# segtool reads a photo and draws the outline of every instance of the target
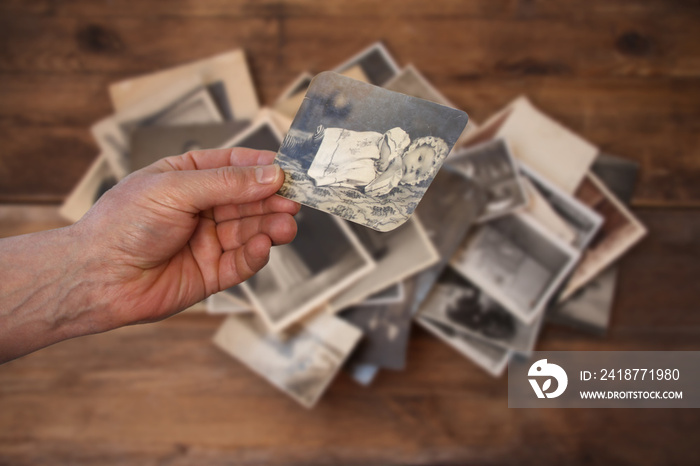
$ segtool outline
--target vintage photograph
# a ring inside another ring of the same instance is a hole
[[[390,231],[406,221],[412,213],[466,124],[468,118],[464,112],[427,101],[396,93],[330,72],[325,72],[314,78],[301,107],[277,155],[277,161],[287,173],[285,183],[279,193],[285,197],[379,231]]]
[[[343,220],[320,211],[303,206],[296,218],[299,232],[292,243],[272,248],[268,264],[259,272],[241,285],[252,305],[259,312],[270,329],[276,332],[282,331],[311,312],[318,306],[371,272],[375,267],[375,263]]]
[[[206,89],[202,87],[201,80],[193,79],[180,82],[175,86],[157,91],[141,101],[121,109],[111,116],[103,119],[92,126],[91,131],[102,151],[120,179],[133,170],[131,166],[131,154],[132,134],[138,127],[173,126],[193,124],[219,123],[223,121],[221,115]]]
[[[628,206],[632,199],[637,181],[640,168],[639,163],[634,161],[609,154],[604,153],[600,153],[591,167],[591,170],[610,191],[623,203]]]
[[[105,192],[118,183],[117,177],[107,159],[103,154],[100,154],[91,165],[80,181],[66,198],[59,210],[59,215],[72,222],[79,220]]]
[[[476,183],[485,195],[486,203],[478,221],[483,222],[509,213],[524,207],[529,202],[522,184],[519,172],[507,143],[504,139],[499,138],[467,148],[455,150],[448,164]]]
[[[405,67],[395,76],[382,86],[386,89],[441,104],[450,107],[459,108],[450,101],[437,89],[411,64]],[[462,134],[456,143],[456,147],[461,146],[460,142],[466,139],[467,135],[476,129],[473,119],[470,119]],[[447,160],[449,161],[454,152],[453,150],[448,156]]]
[[[453,170],[448,165],[441,169],[416,210],[416,214],[421,218],[421,222],[429,238],[438,251],[439,261],[434,265],[415,276],[416,287],[408,313],[411,317],[416,314],[421,303],[426,297],[440,274],[465,238],[468,232],[475,224],[484,207],[485,201],[485,196],[474,182]]]
[[[224,143],[219,147],[224,148],[243,147],[260,150],[267,150],[275,152],[278,150],[283,137],[278,125],[273,116],[272,111],[262,110],[249,126],[238,134]]]
[[[529,213],[536,217],[538,221],[549,228],[551,232],[555,232],[565,241],[581,251],[585,250],[598,232],[603,222],[603,217],[572,196],[563,191],[544,178],[539,174],[524,164],[520,164],[521,173],[526,177],[530,191],[530,203],[527,208]]]
[[[352,68],[359,66],[369,83],[378,86],[382,86],[392,78],[399,73],[400,69],[384,45],[380,42],[376,42],[349,59],[345,62],[334,69],[336,73],[343,73]]]
[[[573,132],[535,107],[526,97],[519,97],[490,118],[464,140],[459,142],[464,146],[469,146],[499,137],[507,139],[511,151],[516,160],[523,162],[567,193],[572,194],[582,181],[599,151],[597,147]]]
[[[361,331],[333,316],[321,314],[301,326],[294,335],[282,340],[272,335],[267,334],[263,325],[253,314],[232,316],[226,319],[215,335],[213,341],[223,351],[237,359],[253,371],[264,378],[305,407],[312,408],[333,379],[347,357],[361,337]]]
[[[359,240],[372,256],[376,265],[373,271],[362,278],[348,288],[342,291],[329,302],[329,306],[335,313],[360,303],[371,295],[383,289],[423,270],[433,265],[440,259],[437,251],[428,237],[417,215],[414,215],[410,220],[391,232],[378,232],[356,224],[351,227]],[[358,230],[365,230],[364,234],[358,232]]]
[[[583,182],[576,192],[575,197],[602,216],[604,220],[599,232],[584,254],[561,296],[561,300],[565,300],[580,288],[609,266],[645,236],[647,230],[639,221],[594,174],[588,173]]]
[[[399,282],[375,293],[357,305],[360,306],[370,306],[400,303],[404,301],[406,296],[405,293],[405,289],[403,282]]]
[[[439,278],[434,288],[421,307],[418,315],[423,316],[450,326],[454,327],[458,330],[506,349],[525,354],[531,352],[534,347],[542,322],[542,315],[531,324],[527,325],[516,318],[507,310],[472,282],[463,277],[452,268],[448,266]]]
[[[216,101],[222,115],[227,120],[253,120],[259,109],[257,94],[248,67],[244,51],[238,49],[153,73],[127,79],[111,84],[109,88],[110,95],[114,108],[118,111],[143,101],[155,93],[167,88],[174,88],[181,82],[193,79],[197,79],[207,87]]]
[[[410,306],[404,302],[399,303],[370,305],[363,304],[345,309],[338,316],[362,330],[364,336],[349,360],[354,364],[361,363],[394,370],[401,370],[405,368],[407,342],[409,337],[412,317],[407,311]],[[408,296],[413,296],[415,288],[415,283],[412,279],[404,280],[403,285]]]
[[[483,340],[474,337],[464,332],[460,332],[453,327],[424,316],[417,316],[416,321],[423,327],[448,345],[486,371],[493,376],[498,377],[503,373],[512,354],[512,352]]]
[[[130,169],[134,171],[149,165],[164,157],[182,154],[190,151],[220,147],[224,143],[242,132],[250,123],[236,120],[219,123],[170,126],[148,126],[136,128],[131,135]]]
[[[308,73],[302,73],[282,94],[273,106],[274,111],[290,119],[295,117],[304,99],[306,91],[314,77]],[[340,73],[344,76],[364,82],[370,82],[360,66],[356,65]]]
[[[517,212],[491,221],[478,227],[468,238],[452,259],[451,264],[456,271],[475,284],[524,323],[531,324],[541,314],[549,300],[572,270],[581,255],[578,251],[549,232],[530,216],[523,212]]]
[[[578,328],[590,331],[600,335],[605,333],[609,325],[614,302],[618,271],[617,267],[613,265],[595,277],[568,297],[565,301],[553,306],[547,313],[547,319],[553,322],[566,324]]]

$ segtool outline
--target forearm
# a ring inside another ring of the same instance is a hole
[[[101,304],[96,301],[98,284],[92,279],[90,271],[96,265],[89,260],[90,245],[79,235],[75,226],[4,239],[0,240],[0,328],[0,363],[10,360],[62,340],[85,334],[93,333],[105,330],[105,324],[98,319]]]

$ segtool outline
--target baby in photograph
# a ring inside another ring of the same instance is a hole
[[[448,149],[447,145],[441,138],[430,136],[419,138],[412,142],[408,134],[401,128],[395,127],[383,133],[371,131],[354,131],[341,128],[325,128],[320,125],[312,139],[318,147],[315,157],[307,173],[318,186],[338,186],[355,188],[371,196],[385,196],[400,184],[416,185],[425,180],[432,178],[440,165],[440,161],[447,155]]]

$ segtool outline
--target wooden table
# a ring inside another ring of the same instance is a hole
[[[638,160],[642,177],[633,201],[634,211],[649,228],[649,237],[623,260],[611,329],[604,339],[552,325],[545,327],[538,350],[700,350],[699,275],[700,271],[700,5],[690,1],[570,1],[502,0],[425,2],[416,0],[264,1],[90,1],[0,1],[0,203],[0,237],[59,226],[56,208],[98,153],[87,127],[111,111],[106,89],[109,82],[239,47],[246,49],[261,101],[268,104],[299,72],[329,69],[374,41],[381,38],[401,64],[413,63],[449,98],[479,122],[518,95],[526,94],[541,108],[610,153]],[[0,367],[0,464],[564,464],[698,464],[699,410],[508,410],[506,378],[493,379],[431,336],[416,327],[409,349],[409,365],[405,372],[382,372],[375,384],[365,390],[342,373],[316,408],[308,412],[209,344],[220,318],[189,314],[166,321],[68,341]]]

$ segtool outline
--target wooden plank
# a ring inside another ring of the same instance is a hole
[[[135,4],[127,0],[114,0],[107,2],[96,2],[88,0],[79,0],[56,2],[48,0],[5,0],[0,6],[0,12],[18,15],[73,16],[81,17],[166,16],[205,17],[213,16],[236,18],[262,16],[318,17],[343,16],[347,18],[396,16],[401,17],[460,17],[481,18],[547,19],[566,18],[577,21],[606,17],[635,19],[661,14],[676,16],[699,14],[698,3],[691,1],[675,1],[653,0],[642,2],[619,0],[592,3],[581,0],[571,0],[555,2],[544,0],[532,0],[525,2],[517,0],[493,0],[486,2],[465,2],[461,0],[442,0],[438,2],[426,2],[419,0],[403,0],[399,9],[394,2],[378,2],[371,0],[338,0],[320,3],[313,0],[208,0],[204,1],[176,0],[166,2],[139,2]]]
[[[493,379],[423,330],[416,328],[410,342],[408,370],[401,372],[384,371],[370,389],[358,387],[342,373],[313,412],[305,410],[216,348],[209,341],[222,318],[191,314],[178,316],[157,324],[134,326],[111,332],[67,341],[0,367],[0,463],[161,464],[339,464],[428,464],[507,463],[518,457],[518,464],[588,464],[593,460],[608,464],[691,463],[700,429],[698,410],[521,410],[507,409],[507,378]],[[698,262],[700,211],[651,209],[637,212],[650,229],[650,236],[622,262],[619,296],[613,319],[613,330],[607,338],[592,337],[569,329],[548,325],[537,348],[541,350],[695,350],[700,332],[700,318],[692,289],[700,270]],[[27,225],[36,225],[36,215],[25,215]],[[658,435],[657,429],[639,426],[660,426],[665,435]]]
[[[241,45],[253,56],[269,64],[293,64],[302,60],[319,69],[330,68],[380,37],[403,62],[419,57],[439,58],[449,64],[443,71],[448,73],[460,66],[469,75],[492,76],[522,74],[523,68],[540,74],[594,78],[610,76],[652,76],[697,77],[700,73],[700,60],[695,52],[700,33],[694,28],[697,18],[692,15],[674,16],[664,15],[628,23],[620,18],[601,18],[575,27],[567,19],[536,19],[525,21],[506,19],[439,18],[363,17],[350,20],[344,16],[322,18],[286,16],[264,18],[186,17],[158,17],[145,21],[137,17],[119,16],[100,22],[94,18],[58,17],[31,17],[21,21],[5,16],[0,21],[0,43],[5,44],[0,56],[0,71],[69,73],[82,72],[139,73],[198,58]]]

